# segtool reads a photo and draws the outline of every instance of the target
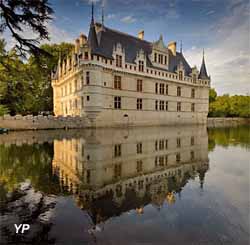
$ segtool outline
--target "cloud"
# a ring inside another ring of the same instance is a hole
[[[212,86],[215,87],[219,94],[227,93],[232,94],[245,94],[250,93],[250,74],[249,70],[250,64],[249,52],[250,54],[249,39],[249,20],[246,13],[250,8],[246,5],[237,3],[239,4],[229,5],[232,14],[223,18],[215,25],[209,31],[212,36],[214,41],[206,48],[205,46],[205,58],[208,71],[210,73],[212,81]],[[196,64],[200,66],[202,57],[202,49],[193,49],[191,48],[185,52],[185,56],[192,66]]]
[[[108,19],[113,19],[117,16],[114,14],[109,14],[105,17]]]
[[[130,16],[126,16],[121,19],[122,22],[128,24],[134,23],[136,20],[135,18],[129,15]]]
[[[211,15],[215,13],[215,11],[213,10],[211,10],[207,12],[206,15]]]

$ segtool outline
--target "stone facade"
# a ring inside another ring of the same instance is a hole
[[[76,41],[74,50],[65,58],[60,58],[57,69],[52,75],[52,83],[54,95],[54,115],[68,116],[67,115],[84,117],[88,118],[92,126],[148,125],[185,124],[205,124],[208,111],[208,102],[210,82],[210,78],[207,74],[203,57],[200,73],[196,67],[191,68],[185,59],[182,52],[176,52],[176,42],[172,42],[166,47],[161,36],[157,42],[146,42],[141,31],[138,38],[108,28],[98,23],[94,23],[92,18],[88,39],[83,33]],[[110,49],[110,42],[113,46]]]

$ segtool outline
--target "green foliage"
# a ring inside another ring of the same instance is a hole
[[[221,96],[217,96],[209,105],[209,116],[212,117],[242,117],[249,118],[250,116],[250,96],[237,95],[231,96],[227,95],[223,95]]]
[[[28,62],[24,63],[14,51],[7,52],[5,49],[5,42],[0,39],[0,95],[1,93],[0,104],[4,106],[4,108],[8,108],[11,115],[20,114],[24,115],[29,114],[33,114],[35,115],[42,111],[48,111],[52,112],[53,108],[53,96],[51,84],[51,73],[57,63],[60,52],[63,57],[72,49],[72,44],[65,43],[57,44],[46,44],[39,47],[51,55],[42,55],[38,58],[32,55],[29,58]]]
[[[209,103],[214,102],[216,100],[217,94],[217,93],[214,88],[211,88],[209,91]]]

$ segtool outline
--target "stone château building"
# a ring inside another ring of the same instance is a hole
[[[92,5],[92,17],[88,37],[83,34],[76,40],[74,50],[64,59],[60,58],[56,72],[52,74],[52,82],[54,97],[54,115],[59,116],[75,116],[86,117],[91,126],[147,125],[186,124],[205,124],[207,119],[210,78],[207,73],[204,58],[204,53],[200,72],[196,67],[190,67],[182,52],[176,51],[176,42],[171,42],[166,46],[161,35],[158,41],[152,42],[144,40],[144,31],[140,31],[137,37],[111,29],[94,21]]]

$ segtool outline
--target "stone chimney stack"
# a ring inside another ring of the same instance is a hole
[[[176,42],[173,41],[168,44],[168,49],[170,49],[173,55],[176,56]]]
[[[80,42],[78,38],[75,40],[75,53],[79,53],[80,46]]]
[[[144,30],[142,30],[138,32],[138,38],[142,40],[144,40]]]

